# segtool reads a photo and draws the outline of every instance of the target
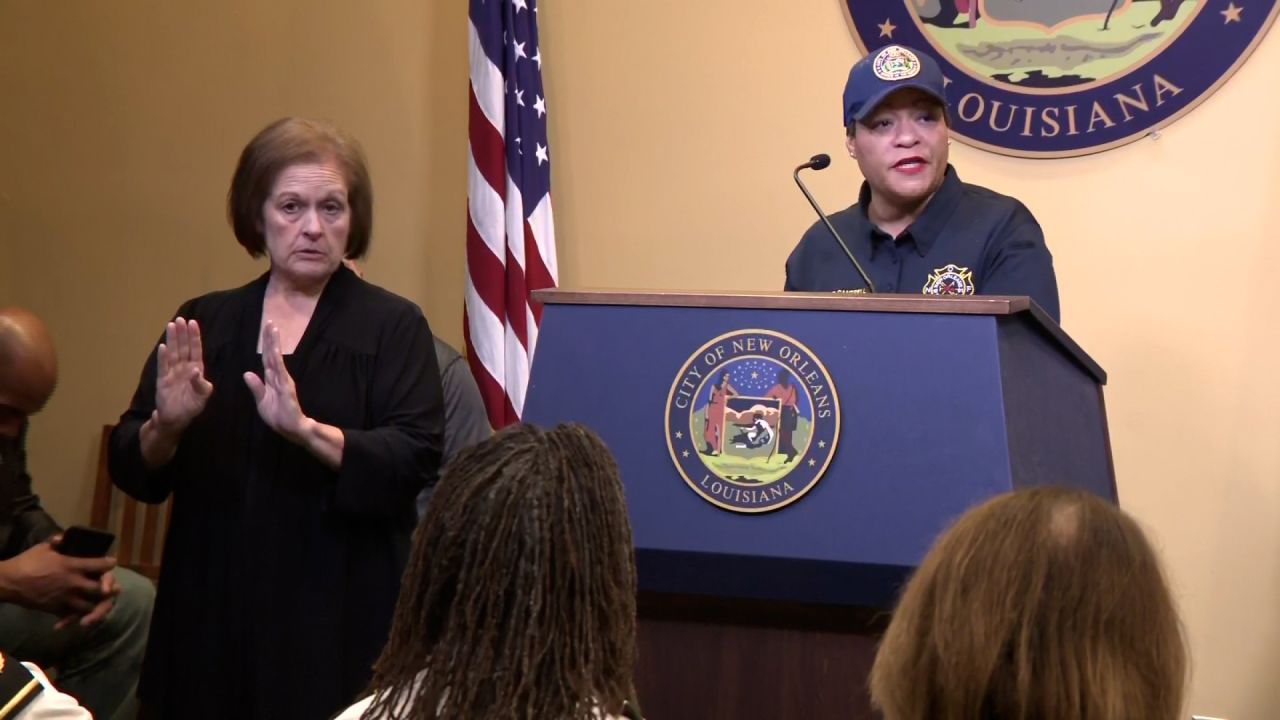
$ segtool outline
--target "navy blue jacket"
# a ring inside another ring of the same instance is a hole
[[[919,216],[895,241],[871,222],[865,213],[871,197],[870,185],[863,183],[857,204],[828,217],[881,293],[1027,295],[1057,321],[1060,315],[1057,286],[1052,261],[1039,225],[1028,209],[1018,200],[962,181],[949,165],[942,185]],[[848,291],[866,287],[854,267],[821,221],[809,228],[786,262],[786,291]]]

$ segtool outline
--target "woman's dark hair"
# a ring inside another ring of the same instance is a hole
[[[366,716],[414,719],[589,719],[597,709],[620,715],[625,701],[634,697],[636,586],[631,531],[617,467],[604,443],[588,429],[570,423],[545,432],[531,426],[514,426],[459,454],[445,470],[417,531],[388,642],[374,668],[370,691],[376,696]]]

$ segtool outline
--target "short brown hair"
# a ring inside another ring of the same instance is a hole
[[[334,162],[340,169],[346,182],[351,219],[345,257],[351,259],[361,258],[368,250],[372,227],[372,187],[363,151],[355,139],[330,123],[297,117],[285,117],[270,124],[256,135],[243,149],[233,177],[227,200],[228,219],[239,243],[255,258],[265,253],[265,239],[261,230],[263,206],[281,172],[292,164]]]
[[[870,678],[872,700],[888,720],[1175,720],[1181,711],[1186,677],[1186,654],[1181,625],[1157,558],[1138,524],[1112,504],[1080,491],[1046,487],[1006,493],[967,512],[939,538],[907,585],[881,645]]]

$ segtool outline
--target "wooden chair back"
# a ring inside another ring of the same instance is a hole
[[[99,449],[98,466],[90,519],[90,526],[116,533],[115,553],[119,566],[131,569],[149,578],[154,582],[158,581],[164,535],[169,523],[170,500],[157,504],[141,503],[114,487],[111,481],[107,465],[109,437],[114,426],[109,424],[102,427]]]

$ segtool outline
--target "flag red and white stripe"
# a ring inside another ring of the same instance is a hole
[[[557,272],[553,217],[549,187],[550,177],[545,100],[541,79],[534,0],[470,0],[470,95],[468,177],[467,273],[465,293],[464,330],[469,363],[483,397],[491,424],[497,429],[520,420],[542,308],[529,297],[533,290],[556,286]]]

